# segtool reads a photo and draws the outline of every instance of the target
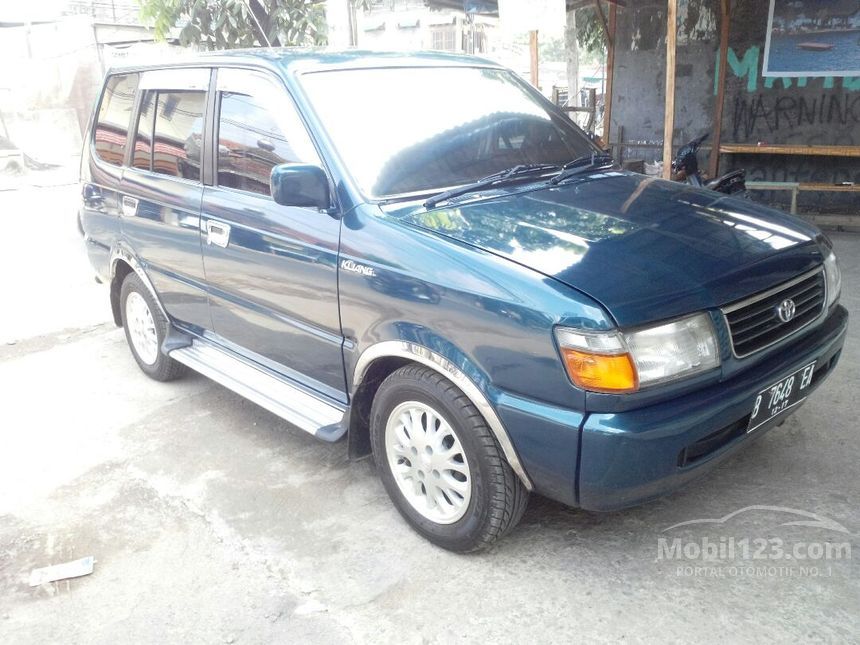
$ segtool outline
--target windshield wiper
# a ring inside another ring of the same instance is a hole
[[[611,166],[616,163],[610,154],[593,152],[592,154],[579,157],[570,162],[566,163],[562,168],[560,172],[551,179],[550,183],[554,185],[569,178],[590,170]]]
[[[440,193],[429,198],[424,202],[424,206],[429,209],[440,203],[465,194],[500,184],[512,179],[518,179],[527,175],[544,173],[551,170],[555,170],[560,167],[556,164],[521,164],[516,166],[497,172],[475,181]]]

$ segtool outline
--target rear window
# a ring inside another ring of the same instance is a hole
[[[107,81],[100,105],[94,135],[95,154],[102,160],[112,165],[121,166],[123,162],[126,149],[128,132],[138,81],[138,74],[112,75]]]
[[[200,170],[203,126],[206,100],[206,93],[202,91],[158,91],[155,114],[154,139],[152,150],[152,170],[159,173],[192,180],[200,180]]]

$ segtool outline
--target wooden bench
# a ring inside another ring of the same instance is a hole
[[[860,146],[813,145],[769,144],[749,144],[727,143],[720,146],[720,152],[726,154],[764,154],[860,158]],[[786,182],[764,181],[746,181],[746,187],[751,190],[791,190],[791,214],[797,214],[797,197],[799,191],[849,192],[860,192],[860,185],[850,184],[846,185],[816,182]]]
[[[797,215],[797,198],[801,183],[797,182],[756,181],[755,181],[746,181],[746,188],[749,190],[791,190],[791,203],[790,214]]]
[[[860,158],[860,146],[808,145],[770,144],[745,144],[729,143],[720,145],[720,152],[724,154],[766,154],[823,156],[840,157],[855,157]]]
[[[842,192],[860,192],[860,184],[834,184],[807,182],[801,182],[799,185],[799,191],[819,191]]]
[[[798,193],[802,191],[810,192],[815,191],[841,192],[860,193],[860,184],[851,184],[847,185],[811,182],[787,182],[765,181],[746,181],[746,188],[749,190],[786,190],[791,191],[791,205],[790,214],[797,215],[797,203]]]

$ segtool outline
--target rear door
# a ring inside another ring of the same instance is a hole
[[[201,253],[200,211],[203,189],[201,180],[207,95],[211,74],[209,68],[149,70],[141,74],[133,133],[133,144],[121,186],[124,197],[122,220],[123,234],[153,283],[167,312],[182,324],[200,330],[211,329]]]
[[[88,161],[82,174],[82,200],[81,223],[86,235],[87,249],[92,264],[104,278],[109,277],[109,263],[111,247],[120,234],[121,195],[119,191],[123,173],[123,165],[127,151],[127,143],[139,78],[137,73],[113,75],[107,78],[92,128],[91,136],[86,145],[84,158]]]
[[[290,162],[322,163],[290,95],[280,81],[262,72],[221,68],[218,72],[214,117],[214,162],[213,185],[204,188],[202,213],[204,233],[203,253],[214,330],[225,342],[261,363],[297,379],[338,400],[346,401],[337,292],[337,263],[340,220],[316,209],[280,206],[271,199],[269,184],[270,171],[276,164]]]

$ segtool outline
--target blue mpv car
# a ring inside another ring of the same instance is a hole
[[[768,208],[713,192],[620,170],[569,118],[513,73],[486,60],[453,55],[261,50],[200,57],[177,65],[113,70],[106,78],[83,151],[80,223],[91,262],[110,290],[111,308],[142,371],[163,382],[195,369],[326,442],[347,438],[350,457],[373,455],[386,490],[403,518],[431,542],[459,552],[481,548],[510,530],[520,519],[531,491],[583,509],[608,510],[635,504],[683,485],[785,420],[833,370],[844,342],[848,313],[838,304],[841,277],[830,242],[812,225]]]

